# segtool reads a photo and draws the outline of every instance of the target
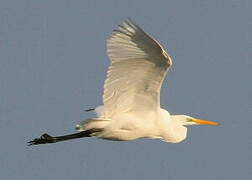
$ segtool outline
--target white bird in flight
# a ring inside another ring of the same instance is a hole
[[[107,42],[107,53],[110,59],[111,64],[107,72],[107,77],[104,84],[103,105],[99,106],[94,109],[98,117],[87,119],[75,127],[80,132],[67,135],[54,137],[46,134],[29,142],[29,145],[33,145],[50,143],[54,143],[71,139],[86,137],[96,137],[109,140],[127,141],[142,138],[160,139],[169,143],[178,143],[184,140],[187,135],[187,126],[200,124],[207,125],[217,125],[220,123],[198,119],[185,115],[172,115],[166,110],[160,107],[160,91],[162,84],[167,72],[172,64],[172,58],[156,40],[146,33],[129,18],[121,24],[117,29],[113,31]]]

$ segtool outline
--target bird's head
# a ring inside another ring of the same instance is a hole
[[[185,115],[172,115],[171,118],[172,118],[170,126],[170,130],[166,137],[165,136],[164,141],[170,142],[173,143],[178,143],[182,141],[186,138],[187,134],[187,127],[185,126],[192,125],[218,125],[220,124],[216,122],[199,119]]]
[[[211,121],[200,119],[195,118],[190,116],[184,115],[173,115],[172,118],[172,120],[176,121],[179,125],[180,124],[184,126],[191,125],[219,125],[219,123],[217,122]]]

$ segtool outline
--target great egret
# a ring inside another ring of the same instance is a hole
[[[151,37],[130,19],[128,19],[114,31],[107,41],[107,53],[111,61],[107,74],[107,78],[104,85],[103,101],[103,105],[96,108],[97,118],[92,118],[82,122],[76,126],[78,133],[62,136],[55,137],[45,134],[29,142],[29,145],[33,145],[51,143],[77,138],[94,136],[102,139],[123,141],[132,140],[140,138],[145,138],[160,139],[166,142],[173,143],[178,143],[185,139],[187,135],[187,126],[196,124],[211,125],[218,125],[217,122],[203,120],[185,115],[172,115],[166,110],[160,107],[160,91],[162,83],[168,70],[172,64],[172,58],[156,40]]]

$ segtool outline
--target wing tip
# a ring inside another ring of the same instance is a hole
[[[143,31],[132,19],[133,18],[128,17],[127,19],[122,22],[122,23],[118,25],[118,28],[113,30],[113,33],[114,31],[117,35],[117,33],[121,33],[126,35],[130,37],[134,36],[134,34],[138,31],[144,32]]]

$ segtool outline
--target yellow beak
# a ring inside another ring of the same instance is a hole
[[[194,122],[198,124],[205,125],[219,125],[219,123],[218,122],[210,121],[199,119],[194,118],[193,120],[192,118],[192,122]]]

